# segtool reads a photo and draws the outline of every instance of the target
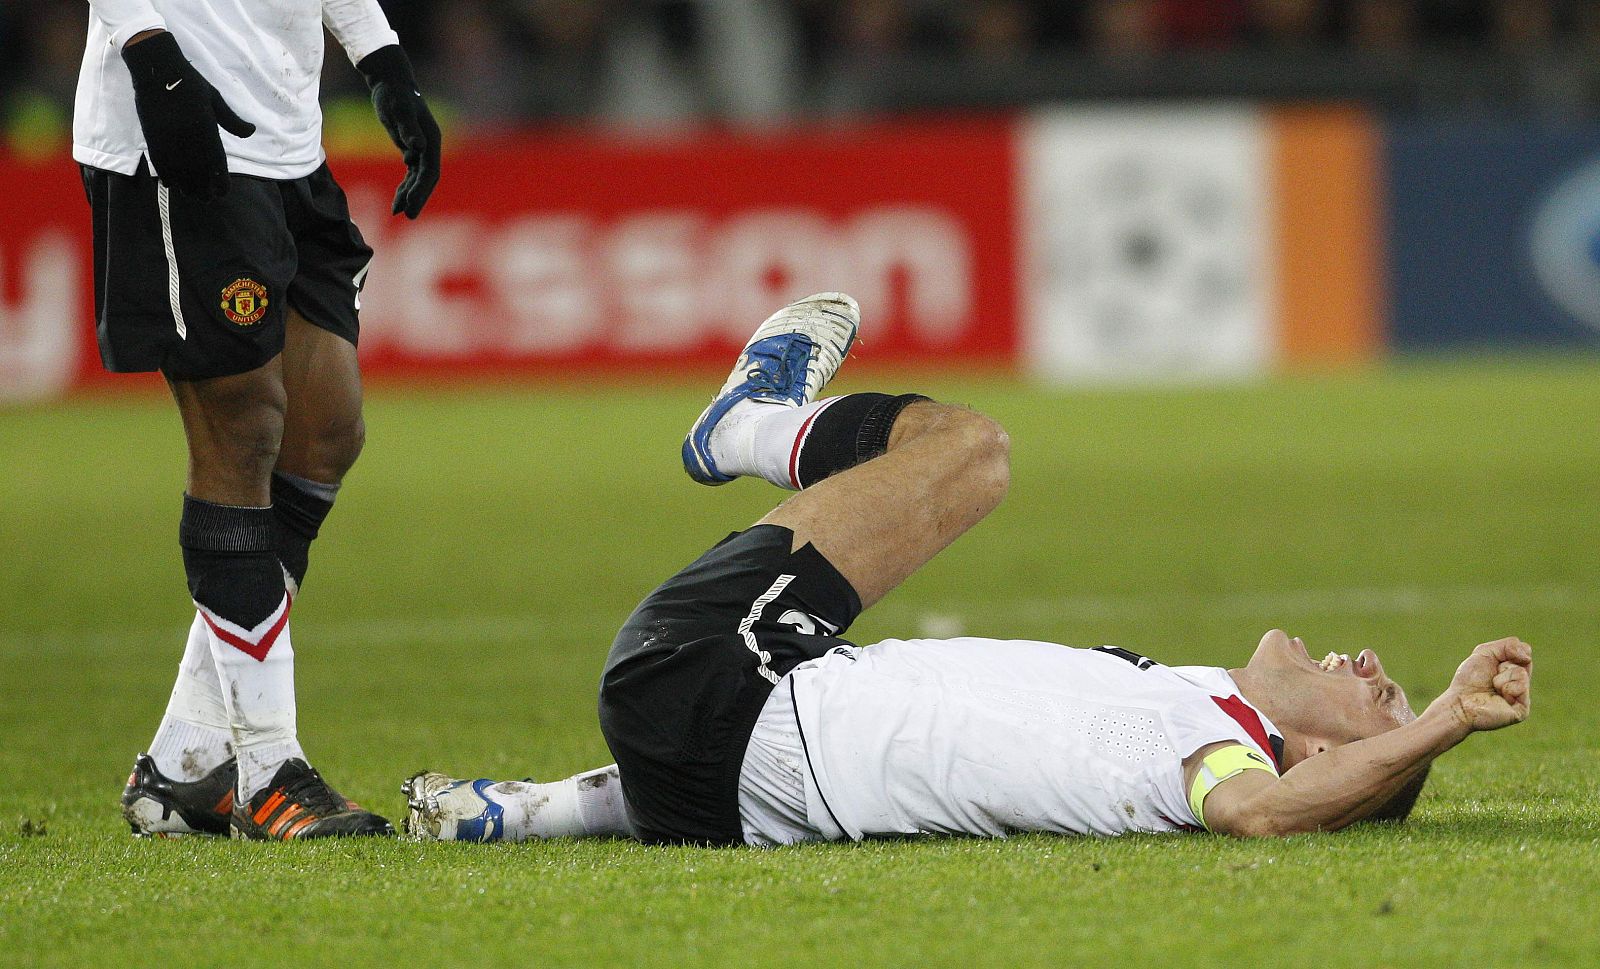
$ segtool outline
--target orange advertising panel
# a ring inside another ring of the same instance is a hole
[[[1276,313],[1280,360],[1291,365],[1342,363],[1371,359],[1384,347],[1383,233],[1380,191],[1381,141],[1377,124],[1365,113],[1355,109],[1307,108],[1275,110],[1270,118],[1277,266]]]

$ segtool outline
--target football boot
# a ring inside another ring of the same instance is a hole
[[[856,339],[861,314],[855,300],[842,293],[819,293],[786,305],[763,322],[743,349],[734,369],[720,391],[691,427],[682,445],[682,461],[689,476],[701,484],[720,485],[735,479],[718,469],[710,450],[710,438],[719,421],[737,404],[749,400],[798,407],[811,402],[832,378]]]
[[[407,800],[408,812],[402,827],[408,836],[417,840],[483,842],[502,840],[505,833],[503,806],[488,798],[487,789],[497,782],[489,779],[464,780],[452,778],[436,772],[421,772],[404,781],[401,789]]]
[[[229,834],[237,772],[236,760],[230,759],[204,776],[192,782],[175,781],[162,774],[149,754],[139,754],[121,797],[122,810],[135,836],[164,838],[191,835],[224,836]]]
[[[328,785],[318,772],[301,759],[293,757],[281,766],[269,784],[253,796],[248,804],[236,803],[232,815],[233,837],[254,840],[286,840],[343,836],[391,836],[396,833],[390,822],[342,796]]]

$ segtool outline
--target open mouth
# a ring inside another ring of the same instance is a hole
[[[1348,654],[1330,652],[1317,664],[1322,671],[1331,673],[1346,670],[1362,678],[1373,676],[1373,667],[1376,661],[1375,655],[1369,650],[1363,650],[1353,658]]]

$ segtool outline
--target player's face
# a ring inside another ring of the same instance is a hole
[[[1303,641],[1275,628],[1264,635],[1250,663],[1269,675],[1280,700],[1297,711],[1301,723],[1284,725],[1340,744],[1375,736],[1415,718],[1401,687],[1385,674],[1381,661],[1372,649],[1363,649],[1353,657],[1334,653],[1320,660],[1313,658]]]

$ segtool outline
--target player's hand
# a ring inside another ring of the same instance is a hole
[[[1465,728],[1475,731],[1494,730],[1520,722],[1528,716],[1530,699],[1532,655],[1530,646],[1516,637],[1512,637],[1480,645],[1459,667],[1449,687],[1440,700],[1447,702],[1452,713]]]
[[[187,61],[172,34],[164,31],[127,43],[121,52],[133,79],[136,112],[142,128],[150,161],[161,181],[184,194],[207,201],[227,194],[230,185],[227,158],[218,128],[244,139],[254,134],[256,127],[240,118],[205,78]]]
[[[408,219],[417,219],[440,178],[441,156],[441,132],[419,90],[408,57],[398,45],[389,45],[368,55],[357,65],[369,84],[376,113],[394,143],[402,151],[408,173],[397,190],[392,208],[392,214],[404,213]]]

